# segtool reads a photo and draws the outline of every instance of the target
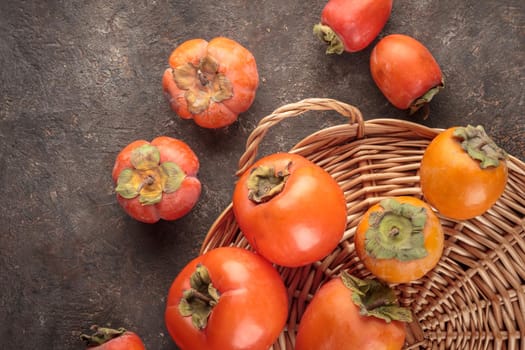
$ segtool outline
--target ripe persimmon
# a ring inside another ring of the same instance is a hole
[[[444,248],[444,235],[440,221],[429,205],[416,197],[406,196],[400,196],[385,199],[369,208],[364,215],[357,227],[355,235],[355,248],[358,256],[369,271],[378,278],[389,283],[407,283],[418,279],[422,277],[436,266],[440,259]]]

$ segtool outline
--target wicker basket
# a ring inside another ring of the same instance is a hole
[[[508,160],[509,178],[505,193],[493,207],[483,215],[467,221],[454,221],[440,216],[446,239],[444,253],[437,267],[423,278],[413,283],[393,286],[398,294],[400,303],[411,308],[415,319],[407,328],[406,349],[525,349],[525,164],[511,155]],[[376,119],[365,122],[357,108],[332,99],[307,99],[300,102],[283,106],[261,120],[248,138],[245,152],[240,159],[238,176],[253,163],[260,143],[270,127],[285,119],[297,116],[309,111],[334,111],[350,119],[350,123],[330,127],[314,133],[297,144],[289,151],[305,156],[328,171],[338,182],[344,191],[347,203],[348,223],[343,239],[333,252],[323,260],[300,268],[278,268],[288,289],[290,301],[290,313],[286,328],[272,348],[293,350],[297,326],[308,302],[321,284],[345,269],[359,277],[370,276],[354,253],[353,240],[356,225],[367,208],[387,196],[412,195],[421,198],[418,173],[421,157],[430,140],[440,132],[415,123],[393,119]],[[201,253],[220,246],[238,246],[250,249],[237,224],[230,204],[212,225],[201,247]]]

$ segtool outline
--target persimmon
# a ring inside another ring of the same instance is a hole
[[[197,176],[199,168],[199,159],[187,143],[181,140],[165,136],[159,136],[150,142],[143,140],[135,140],[122,149],[115,160],[112,175],[118,202],[127,213],[136,220],[146,223],[154,223],[160,220],[176,220],[188,214],[198,201],[201,191],[201,183]]]
[[[328,45],[326,52],[328,54],[341,54],[344,52],[357,52],[366,48],[379,34],[385,25],[390,16],[392,8],[393,0],[329,0],[323,9],[321,15],[321,21],[313,27],[313,31],[320,39]]]
[[[369,271],[378,278],[389,283],[407,283],[421,278],[436,266],[442,255],[444,247],[444,233],[439,219],[428,204],[418,198],[409,196],[400,196],[382,200],[369,208],[358,224],[355,235],[355,249],[358,256]]]
[[[430,102],[444,87],[444,78],[440,66],[427,47],[413,37],[401,34],[391,34],[382,38],[372,50],[370,58],[370,69],[373,80],[390,103],[398,109],[408,109],[411,115],[423,107],[428,108]]]
[[[266,156],[260,159],[241,175],[235,187],[232,202],[234,214],[241,230],[252,247],[261,255],[270,261],[281,266],[293,267],[302,266],[324,258],[335,248],[343,236],[347,222],[346,201],[343,191],[337,182],[328,172],[305,157],[295,154],[280,152]]]
[[[238,119],[238,115],[248,109],[254,101],[259,82],[259,77],[255,58],[249,50],[234,40],[223,37],[216,37],[209,41],[199,38],[188,40],[176,47],[169,56],[169,67],[165,70],[162,81],[163,90],[168,98],[171,107],[182,119],[193,119],[196,124],[205,128],[220,128],[230,125]]]
[[[426,149],[421,162],[420,173],[421,190],[426,201],[434,207],[443,215],[451,219],[462,220],[470,219],[482,214],[492,207],[504,192],[508,177],[508,170],[506,162],[507,155],[486,133],[482,126],[470,126],[464,127],[452,127],[442,132],[433,139]]]
[[[413,319],[410,310],[399,306],[394,291],[387,285],[376,280],[361,280],[344,271],[341,275],[323,284],[308,305],[300,321],[299,328],[297,333],[295,350],[332,350],[347,349],[370,350],[399,350],[403,347],[406,336],[405,322],[409,322]]]
[[[283,280],[277,271],[267,260],[253,252],[239,247],[218,247],[193,259],[181,270],[172,283],[168,294],[165,313],[165,321],[168,332],[181,350],[267,350],[275,342],[285,326],[288,310],[288,296]]]

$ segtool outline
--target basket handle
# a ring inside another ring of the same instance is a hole
[[[236,173],[237,177],[242,174],[254,163],[259,145],[262,140],[270,128],[284,119],[298,116],[308,111],[325,111],[332,110],[350,119],[350,124],[357,123],[357,137],[361,139],[364,135],[364,121],[361,113],[356,107],[339,101],[334,99],[322,98],[308,98],[295,103],[288,104],[280,107],[275,110],[269,115],[261,119],[256,127],[249,136],[246,143],[246,148],[239,161],[239,169]]]

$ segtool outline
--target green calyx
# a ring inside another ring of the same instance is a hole
[[[320,23],[313,26],[313,34],[323,41],[329,45],[326,50],[326,54],[342,54],[344,51],[344,45],[342,41],[339,37],[329,26]]]
[[[260,166],[253,168],[247,180],[248,192],[248,198],[252,201],[258,204],[263,203],[268,201],[282,191],[290,174],[289,169],[291,165],[291,161],[284,170],[276,172],[275,168],[267,166]]]
[[[95,325],[89,328],[95,332],[91,335],[81,334],[80,337],[88,346],[96,346],[101,345],[113,339],[122,335],[127,331],[123,328],[115,329],[100,327]]]
[[[214,287],[206,267],[202,265],[198,265],[195,271],[190,278],[190,289],[185,290],[178,306],[180,314],[184,317],[191,317],[193,325],[198,329],[201,330],[205,328],[207,324],[208,318],[215,305],[219,302],[219,292]]]
[[[204,112],[212,101],[218,103],[233,97],[233,87],[231,82],[224,74],[219,72],[219,64],[215,59],[210,56],[203,57],[197,66],[189,62],[176,68],[172,72],[174,81],[179,89],[184,90],[189,112],[193,114],[198,114]]]
[[[170,162],[166,162],[160,163],[160,153],[157,147],[150,144],[146,144],[133,150],[130,156],[130,161],[133,167],[124,169],[119,175],[115,191],[121,196],[126,199],[130,199],[138,197],[141,204],[146,205],[152,205],[161,201],[163,193],[171,193],[177,191],[185,177],[185,173],[176,163]]]
[[[359,307],[361,315],[368,316],[372,316],[384,320],[388,323],[395,320],[399,321],[408,322],[412,322],[412,316],[411,311],[407,308],[399,306],[395,293],[389,286],[376,280],[362,280],[351,275],[344,270],[341,275],[341,280],[346,287],[352,291],[352,301]]]
[[[500,160],[505,160],[507,156],[506,152],[496,145],[496,144],[487,134],[481,125],[475,126],[469,125],[465,127],[459,127],[454,130],[454,136],[460,139],[462,148],[468,153],[471,158],[480,162],[480,167],[483,169],[491,167],[498,167]]]
[[[439,92],[445,88],[445,84],[442,78],[441,83],[427,91],[424,95],[418,98],[413,102],[409,108],[409,115],[413,115],[415,113],[423,107],[428,108],[428,105],[431,101]],[[424,119],[428,118],[429,111],[427,108]]]
[[[402,261],[408,261],[418,259],[425,257],[428,253],[424,245],[424,237],[423,232],[427,216],[425,208],[421,207],[417,207],[406,203],[400,203],[394,199],[386,199],[379,202],[384,211],[372,213],[369,217],[369,228],[365,234],[365,248],[367,253],[371,256],[377,259],[396,259]]]

